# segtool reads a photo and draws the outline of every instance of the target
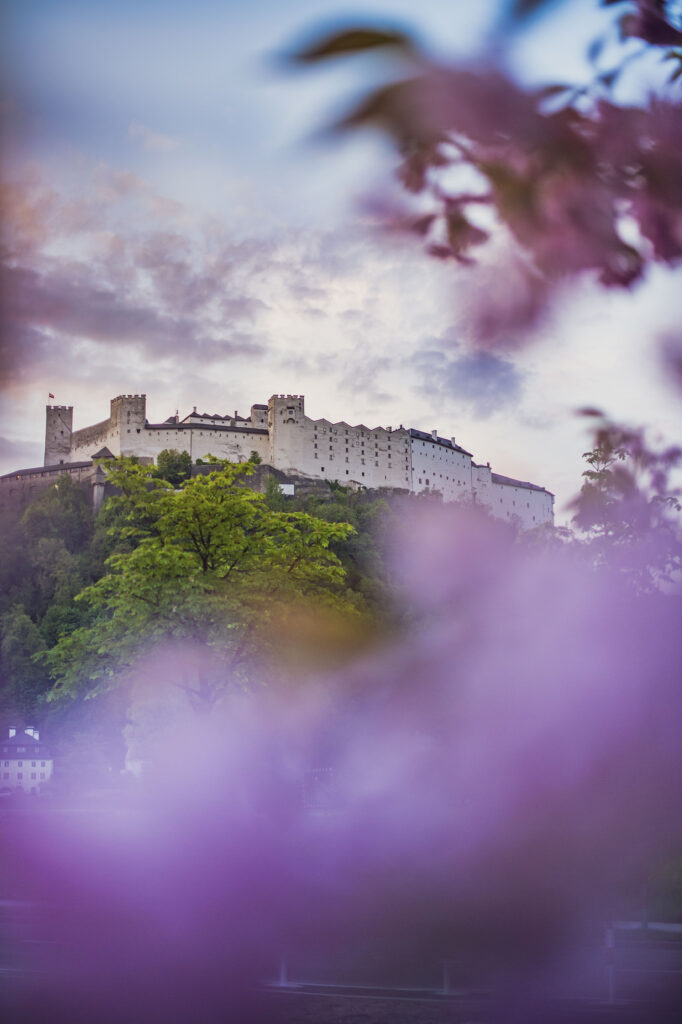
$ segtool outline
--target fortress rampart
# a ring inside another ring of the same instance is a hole
[[[181,419],[175,414],[162,423],[149,423],[146,416],[146,394],[120,395],[111,400],[108,420],[74,431],[72,406],[46,406],[45,467],[0,477],[0,500],[25,477],[23,487],[32,487],[65,471],[85,478],[98,459],[132,455],[151,462],[166,448],[189,452],[194,465],[210,456],[233,462],[247,461],[255,451],[265,465],[298,480],[334,481],[357,488],[384,488],[415,493],[439,493],[445,501],[469,501],[485,506],[494,516],[513,521],[526,530],[553,521],[553,495],[543,487],[493,472],[489,464],[479,464],[454,438],[405,427],[353,425],[343,421],[315,420],[306,415],[304,395],[273,394],[266,404],[252,404],[249,416],[193,412]]]

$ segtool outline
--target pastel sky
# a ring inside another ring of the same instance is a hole
[[[656,354],[659,338],[676,329],[676,283],[672,275],[657,271],[631,295],[606,295],[587,285],[566,295],[537,342],[512,359],[468,350],[464,318],[470,290],[495,286],[472,271],[436,264],[414,245],[379,232],[362,199],[385,190],[394,159],[385,144],[370,136],[323,143],[315,134],[359,94],[376,66],[356,59],[334,68],[292,73],[275,58],[293,43],[335,23],[381,18],[412,27],[436,55],[474,58],[483,46],[500,5],[492,0],[472,4],[425,0],[417,7],[406,0],[378,0],[360,5],[306,0],[231,2],[151,0],[5,0],[3,12],[2,113],[4,202],[3,403],[0,425],[0,472],[41,463],[47,393],[73,407],[76,428],[106,417],[111,396],[146,391],[150,419],[160,420],[177,411],[245,412],[274,392],[304,393],[308,414],[357,422],[437,428],[502,473],[540,482],[556,493],[558,514],[579,485],[586,435],[573,410],[588,403],[673,440],[678,429],[674,396]],[[583,80],[587,72],[585,50],[608,16],[589,0],[571,0],[508,45],[510,65],[530,81]]]

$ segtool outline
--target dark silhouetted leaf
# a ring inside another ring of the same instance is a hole
[[[354,54],[374,49],[393,47],[411,53],[415,48],[414,43],[408,35],[398,30],[384,30],[372,28],[355,28],[332,34],[290,55],[290,59],[298,63],[312,63],[330,58]]]
[[[436,214],[429,214],[415,219],[411,224],[411,230],[420,235],[426,235],[437,218]]]
[[[514,0],[511,10],[511,16],[518,20],[531,16],[542,7],[546,7],[555,2],[555,0]]]
[[[545,86],[536,92],[536,96],[540,100],[552,98],[561,94],[573,91],[574,87],[566,84],[555,83]]]

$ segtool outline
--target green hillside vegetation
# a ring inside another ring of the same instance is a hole
[[[114,690],[125,709],[124,692],[138,659],[168,643],[199,645],[210,653],[212,672],[183,683],[192,703],[211,707],[230,686],[255,687],[254,666],[276,655],[283,636],[296,638],[297,623],[312,612],[333,622],[340,637],[381,632],[390,616],[381,537],[391,513],[387,500],[334,488],[329,500],[285,498],[274,484],[262,496],[247,487],[254,464],[219,464],[207,475],[178,479],[179,462],[171,453],[154,472],[127,458],[108,464],[109,479],[118,491],[94,517],[83,491],[66,475],[22,512],[3,511],[0,578],[0,713],[22,722],[58,721],[72,705],[92,701],[92,709]]]

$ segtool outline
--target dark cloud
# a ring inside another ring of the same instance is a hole
[[[469,352],[448,338],[438,340],[438,348],[429,348],[414,354],[408,363],[409,368],[417,373],[420,391],[430,394],[439,394],[458,399],[463,404],[469,407],[473,414],[480,418],[486,418],[520,400],[522,394],[524,377],[521,371],[509,360],[488,351]]]
[[[29,366],[34,373],[56,358],[67,362],[84,342],[112,352],[112,347],[131,350],[143,360],[174,360],[181,366],[194,357],[206,364],[230,356],[259,357],[267,350],[257,320],[269,308],[258,294],[257,276],[275,261],[274,243],[266,241],[246,243],[231,238],[226,228],[213,225],[209,239],[196,224],[176,225],[177,212],[170,208],[156,211],[138,181],[126,181],[100,194],[100,218],[96,225],[92,217],[93,197],[85,195],[80,201],[60,198],[53,190],[33,179],[23,188],[17,184],[7,189],[0,288],[3,378],[19,380]],[[122,228],[118,221],[121,196],[145,197],[146,215],[131,219],[126,212]]]
[[[0,462],[3,466],[12,465],[19,467],[30,467],[42,464],[43,458],[43,448],[42,443],[31,442],[0,436]]]

